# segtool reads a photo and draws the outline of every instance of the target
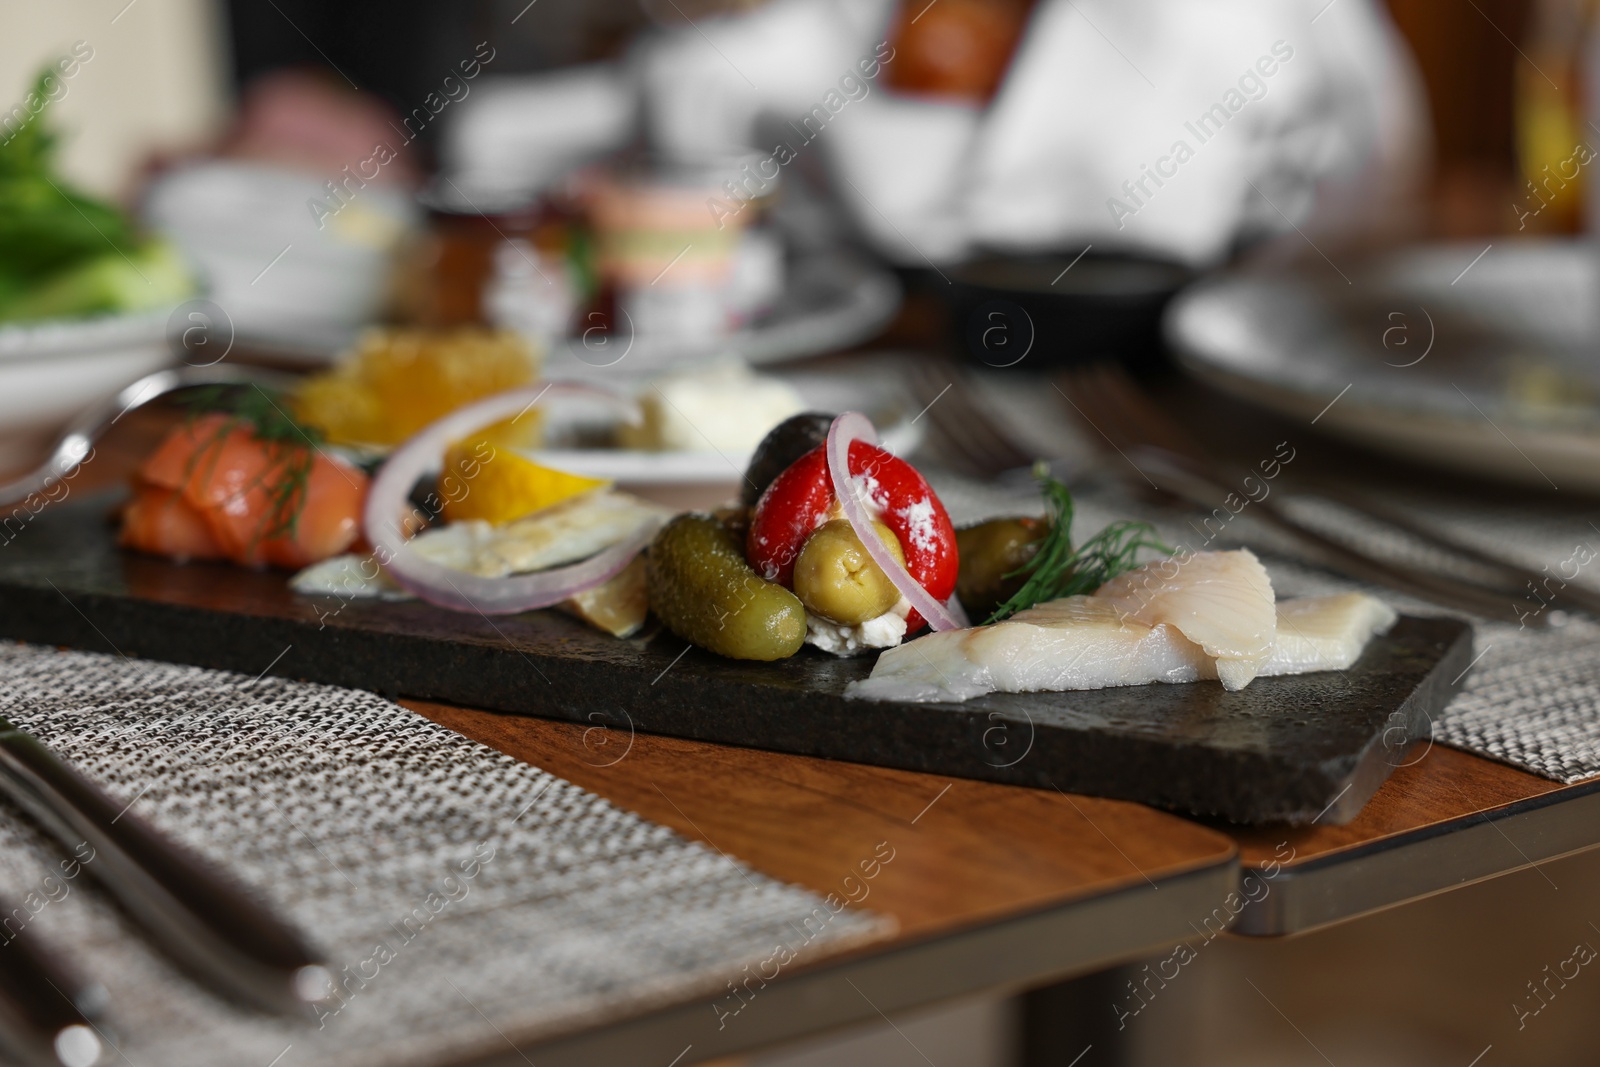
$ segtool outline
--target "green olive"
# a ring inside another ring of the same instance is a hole
[[[959,568],[956,591],[962,604],[975,619],[986,616],[1019,590],[1026,578],[1020,574],[1008,577],[1032,559],[1049,526],[1044,520],[1024,517],[994,519],[956,531]]]
[[[873,560],[847,519],[835,519],[820,526],[803,545],[796,561],[793,580],[796,595],[811,613],[845,625],[857,625],[884,614],[897,603],[901,594],[884,572]],[[873,523],[877,535],[900,563],[904,565],[903,551],[894,533],[882,523]]]
[[[651,610],[677,635],[711,651],[731,658],[768,661],[790,657],[801,648],[806,632],[805,610],[792,592],[759,576],[745,559],[742,542],[715,518],[704,514],[679,515],[656,535],[647,558],[647,584]]]

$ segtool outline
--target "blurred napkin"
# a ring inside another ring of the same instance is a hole
[[[1344,231],[1389,222],[1417,185],[1429,148],[1419,79],[1396,32],[1375,0],[1215,1],[1202,5],[1166,0],[1040,0],[996,99],[986,108],[969,102],[895,96],[878,80],[864,79],[860,95],[828,96],[866,55],[882,54],[893,6],[884,0],[846,6],[834,0],[777,0],[749,14],[672,28],[640,49],[639,62],[653,140],[666,153],[705,159],[740,148],[772,151],[780,137],[797,160],[815,156],[867,238],[889,257],[904,263],[952,261],[972,248],[1137,250],[1203,265],[1221,260],[1240,239],[1315,227]],[[801,123],[820,104],[830,113],[819,131]]]
[[[486,76],[458,110],[448,115],[443,127],[440,155],[442,172],[475,203],[496,204],[531,194],[566,172],[626,143],[635,123],[636,93],[628,71],[610,63],[594,63],[532,76]]]

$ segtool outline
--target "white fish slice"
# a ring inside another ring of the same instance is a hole
[[[645,522],[670,516],[670,510],[618,490],[601,488],[498,526],[478,520],[451,523],[424,531],[412,541],[418,554],[433,561],[485,577],[493,578],[548,569],[585,559],[633,535]]]
[[[994,625],[929,634],[881,654],[870,677],[847,688],[850,697],[921,702],[959,702],[985,693],[1076,690],[1221,678],[1222,673],[1287,674],[1345,668],[1354,662],[1372,635],[1387,630],[1397,618],[1389,607],[1362,593],[1286,601],[1275,606],[1266,598],[1274,638],[1257,661],[1253,636],[1262,630],[1258,603],[1244,596],[1221,595],[1224,582],[1244,583],[1256,595],[1271,598],[1248,565],[1228,568],[1205,566],[1192,571],[1211,585],[1211,598],[1188,597],[1163,579],[1157,595],[1139,596],[1140,587],[1118,586],[1113,597],[1080,596],[1044,603]],[[1235,600],[1250,610],[1250,621],[1242,625],[1207,616],[1208,612],[1232,610]],[[1185,633],[1183,626],[1232,656],[1217,657]],[[1136,605],[1143,619],[1128,611]],[[1251,555],[1244,564],[1260,565]]]
[[[1251,551],[1245,550],[1197,553],[1153,561],[1104,584],[1091,595],[1114,605],[1129,617],[1152,627],[1163,623],[1172,625],[1216,660],[1216,675],[1230,691],[1242,688],[1256,676],[1273,651],[1276,628],[1273,591],[1267,572]]]
[[[870,678],[850,684],[847,697],[918,702],[954,702],[995,691],[1016,692],[1090,689],[1155,682],[1183,682],[1216,677],[1215,661],[1174,627],[1163,624],[1152,627],[1124,615],[1119,607],[1090,596],[1076,596],[1049,602],[992,625],[932,633],[881,653]]]
[[[1335,595],[1287,600],[1277,604],[1277,639],[1271,656],[1259,673],[1263,676],[1298,674],[1321,670],[1344,670],[1354,663],[1371,637],[1388,631],[1398,619],[1397,614],[1390,606],[1366,594],[1347,593]]]

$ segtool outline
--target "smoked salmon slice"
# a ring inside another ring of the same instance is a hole
[[[246,566],[274,565],[295,570],[346,550],[359,535],[360,513],[369,480],[363,472],[304,442],[259,438],[246,420],[224,413],[211,413],[191,420],[171,431],[135,474],[135,495],[124,515],[122,543],[131,548],[179,559],[225,558]]]
[[[179,560],[203,560],[224,558],[224,554],[213,535],[204,515],[175,490],[155,485],[145,485],[138,490],[124,511],[120,542],[124,546],[151,553],[166,555]]]

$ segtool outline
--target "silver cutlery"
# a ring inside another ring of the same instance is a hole
[[[1071,413],[1094,440],[1104,441],[1114,455],[1134,466],[1140,475],[1126,479],[1136,489],[1149,490],[1146,479],[1160,483],[1156,492],[1208,510],[1224,507],[1229,495],[1238,496],[1237,482],[1223,465],[1211,460],[1175,419],[1157,407],[1119,366],[1099,363],[1061,373],[1056,384]],[[1292,517],[1275,503],[1263,498],[1249,503],[1253,516],[1296,541],[1313,561],[1363,581],[1382,585],[1450,609],[1499,620],[1514,619],[1537,629],[1550,625],[1547,613],[1517,613],[1520,588],[1482,584],[1463,577],[1402,566],[1352,547]],[[1518,585],[1544,576],[1430,530],[1349,492],[1320,494],[1356,512],[1486,568]],[[1573,606],[1586,606],[1600,597],[1573,597]]]
[[[87,845],[94,852],[83,866],[146,932],[156,946],[208,988],[258,1010],[281,1015],[302,1015],[333,993],[331,973],[300,935],[221,871],[189,849],[163,835],[120,802],[90,783],[32,736],[0,718],[0,792],[16,803],[69,851]]]
[[[25,925],[13,932],[8,927],[0,944],[0,1052],[27,1067],[99,1067],[112,1061],[111,1046],[99,1020],[105,1001],[104,989],[84,982],[62,968],[31,926]],[[10,917],[23,909],[11,909],[9,901],[0,901],[0,913]]]
[[[183,367],[166,369],[149,374],[122,389],[113,397],[88,410],[73,421],[52,449],[48,459],[32,471],[0,486],[0,508],[19,503],[35,495],[48,495],[62,479],[69,477],[92,454],[93,446],[113,426],[130,412],[167,394],[196,386],[253,384],[275,386],[290,379],[271,371],[216,365],[205,367]]]
[[[983,478],[1031,465],[1034,457],[1022,451],[972,396],[972,388],[961,369],[948,359],[929,357],[909,361],[909,378],[912,391],[922,408],[922,413],[933,425],[939,458],[960,472]]]
[[[1460,579],[1395,565],[1341,543],[1289,516],[1268,499],[1250,502],[1249,506],[1256,517],[1297,541],[1310,559],[1357,579],[1391,588],[1437,605],[1507,622],[1515,615],[1515,603],[1507,593],[1477,586]],[[1229,488],[1224,476],[1214,476],[1206,468],[1183,457],[1152,446],[1135,446],[1128,450],[1130,459],[1160,484],[1162,489],[1196,506],[1209,510],[1225,508],[1225,499],[1237,493]],[[1528,625],[1538,627],[1549,625],[1547,616],[1532,616]]]
[[[1317,483],[1314,487],[1316,494],[1403,531],[1423,542],[1471,561],[1497,574],[1508,583],[1508,591],[1519,597],[1526,597],[1529,585],[1537,586],[1549,580],[1551,576],[1497,556],[1477,546],[1416,521],[1409,515],[1340,486]],[[1569,582],[1562,582],[1560,596],[1574,606],[1600,616],[1600,593]]]

